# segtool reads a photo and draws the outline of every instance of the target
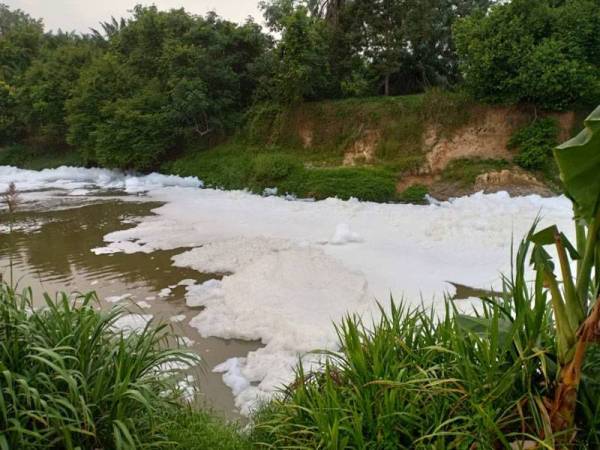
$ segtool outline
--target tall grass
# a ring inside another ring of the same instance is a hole
[[[468,316],[460,313],[451,301],[447,301],[444,319],[440,319],[432,312],[421,308],[411,309],[393,302],[384,310],[376,323],[366,324],[357,316],[347,317],[337,329],[342,348],[339,353],[328,353],[320,370],[308,373],[299,366],[296,382],[285,389],[280,397],[265,407],[257,416],[254,438],[262,447],[307,449],[475,449],[560,448],[558,436],[552,433],[544,402],[551,392],[557,369],[553,319],[543,285],[526,283],[525,269],[529,262],[530,243],[524,239],[516,254],[513,272],[505,278],[503,293],[482,299],[476,313]],[[600,399],[598,394],[598,353],[588,355],[585,394],[581,396],[578,418],[580,448],[598,448]]]
[[[122,308],[100,313],[94,294],[72,298],[60,293],[55,299],[45,294],[43,308],[35,307],[30,289],[18,294],[5,284],[0,284],[0,449],[123,449],[160,447],[166,441],[158,428],[157,417],[177,407],[174,372],[168,369],[183,364],[196,364],[196,357],[182,350],[168,348],[169,330],[165,325],[149,325],[140,332],[125,335],[115,330],[115,322],[126,313]]]

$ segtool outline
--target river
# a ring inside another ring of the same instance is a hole
[[[377,300],[385,305],[392,294],[397,301],[442,308],[444,297],[456,294],[449,281],[484,289],[499,289],[500,272],[509,271],[511,238],[523,236],[537,215],[569,232],[571,212],[566,198],[510,197],[504,193],[472,196],[424,206],[370,203],[332,199],[316,202],[280,197],[262,197],[245,192],[202,189],[200,180],[156,175],[136,176],[100,169],[63,168],[36,172],[0,166],[0,191],[14,180],[21,198],[13,235],[6,234],[7,214],[2,213],[2,270],[6,280],[12,258],[14,277],[21,286],[32,286],[38,299],[41,292],[94,290],[105,307],[121,303],[135,315],[169,323],[204,360],[198,370],[199,403],[206,404],[229,417],[246,414],[293,377],[293,367],[300,359],[309,366],[319,358],[307,352],[317,349],[336,350],[337,341],[333,324],[350,312],[369,320],[377,313]],[[477,304],[476,299],[461,300],[464,309]]]

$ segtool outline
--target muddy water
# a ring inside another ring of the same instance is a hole
[[[151,209],[159,205],[150,203],[137,203],[114,198],[80,206],[70,199],[46,201],[17,213],[15,219],[15,232],[10,236],[6,233],[0,233],[0,271],[6,281],[10,276],[10,257],[12,253],[13,277],[20,287],[31,287],[38,299],[43,292],[53,293],[58,291],[77,292],[95,291],[102,302],[107,297],[131,294],[131,298],[123,302],[131,311],[154,315],[155,320],[169,321],[172,316],[184,315],[187,319],[172,325],[176,333],[193,341],[189,348],[202,356],[204,363],[196,377],[199,391],[198,402],[230,418],[238,418],[231,392],[223,383],[220,374],[212,373],[212,368],[230,357],[243,356],[259,347],[259,343],[215,338],[202,338],[188,323],[200,310],[187,307],[184,300],[185,286],[175,287],[168,298],[157,297],[160,291],[185,279],[201,281],[214,277],[188,269],[171,267],[170,257],[182,250],[160,251],[149,254],[131,254],[95,255],[90,250],[103,244],[102,238],[105,234],[132,226],[129,222],[133,218],[151,214]],[[143,309],[136,305],[139,300],[149,304],[151,308]],[[2,225],[6,226],[7,214],[1,213]]]

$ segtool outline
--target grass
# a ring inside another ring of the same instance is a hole
[[[543,285],[526,283],[526,268],[529,263],[530,243],[525,239],[516,253],[514,271],[505,279],[503,293],[483,299],[477,313],[462,314],[448,301],[443,320],[423,308],[410,309],[392,302],[375,323],[364,324],[359,317],[349,315],[337,329],[342,348],[339,353],[327,353],[320,369],[310,372],[298,367],[295,382],[283,391],[281,397],[265,407],[255,419],[254,441],[267,448],[338,449],[352,448],[371,449],[511,449],[534,443],[541,449],[561,448],[560,439],[565,437],[551,431],[544,401],[551,393],[557,374],[553,319]],[[596,345],[587,356],[577,415],[577,442],[572,448],[597,448],[600,443],[599,351]]]
[[[444,170],[442,174],[442,180],[455,183],[463,187],[471,187],[475,182],[478,175],[492,171],[497,171],[510,168],[511,164],[507,160],[477,159],[458,159],[450,162],[448,166]]]
[[[174,413],[162,417],[162,424],[161,428],[168,441],[174,444],[168,448],[174,450],[244,450],[253,448],[249,436],[233,424],[227,424],[210,412],[196,410],[189,408],[182,408]]]
[[[171,364],[197,364],[197,357],[185,351],[167,347],[171,331],[164,325],[149,325],[142,332],[125,335],[113,329],[115,322],[126,313],[122,308],[100,313],[94,294],[73,298],[61,293],[55,298],[45,295],[42,305],[35,305],[28,289],[19,294],[3,283],[0,288],[0,449],[95,448],[118,449],[149,448],[167,440],[160,428],[158,418],[166,411],[177,411],[181,406],[177,403],[176,374],[166,368]]]
[[[47,150],[41,151],[22,145],[15,145],[5,148],[0,148],[0,165],[8,165],[33,170],[41,170],[47,168],[54,168],[65,165],[68,166],[86,166],[83,160],[78,152],[72,150],[56,151],[58,150],[51,151]]]
[[[405,203],[423,204],[426,203],[426,197],[428,193],[428,189],[426,185],[416,184],[407,188],[399,194],[399,200]]]
[[[197,152],[164,166],[163,171],[183,176],[196,176],[203,180],[207,186],[229,189],[249,189],[259,194],[266,188],[277,187],[280,194],[288,193],[304,198],[323,199],[329,197],[337,197],[342,199],[357,198],[361,200],[382,202],[393,201],[395,197],[395,176],[393,172],[384,168],[368,167],[307,167],[301,156],[295,153],[278,149],[264,149],[236,144],[227,144],[211,150]]]

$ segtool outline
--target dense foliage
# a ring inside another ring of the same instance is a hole
[[[574,0],[566,1],[544,0],[514,0],[493,7],[488,15],[476,14],[456,23],[454,36],[462,64],[466,86],[477,99],[494,102],[529,102],[548,109],[564,109],[575,102],[584,101],[592,105],[600,102],[600,36],[598,32],[600,25],[600,9],[596,0]]]
[[[128,449],[145,447],[166,440],[157,420],[164,412],[177,410],[175,373],[169,367],[197,363],[197,357],[181,350],[168,348],[169,330],[164,326],[149,326],[140,332],[125,335],[115,330],[115,324],[126,312],[120,308],[106,313],[97,312],[95,295],[76,298],[61,294],[54,299],[46,295],[41,304],[35,304],[30,291],[17,293],[5,284],[0,284],[0,449],[95,448]]]
[[[260,2],[269,34],[256,23],[233,24],[211,13],[203,17],[192,15],[181,9],[160,12],[156,7],[135,6],[130,17],[103,22],[87,34],[44,31],[42,22],[0,3],[0,147],[22,144],[32,154],[77,152],[84,164],[146,171],[159,168],[165,160],[173,160],[191,149],[200,150],[220,143],[240,130],[240,124],[255,121],[257,111],[282,111],[303,101],[424,92],[436,87],[453,89],[462,86],[463,77],[470,94],[479,100],[495,102],[530,102],[543,108],[562,109],[585,98],[593,103],[600,94],[598,25],[600,16],[595,0],[550,1],[518,0],[499,2],[492,0],[265,0]],[[381,154],[398,151],[393,144]]]
[[[244,110],[251,103],[261,72],[261,61],[272,41],[254,22],[238,25],[222,20],[212,13],[204,17],[193,16],[182,10],[160,12],[154,7],[135,7],[131,19],[102,23],[103,31],[88,35],[66,34],[44,34],[41,23],[18,10],[13,12],[3,5],[0,10],[2,27],[0,38],[0,144],[24,141],[30,146],[55,149],[70,145],[78,150],[88,162],[105,166],[146,170],[156,167],[169,151],[181,150],[189,140],[215,140],[236,128]]]
[[[558,131],[558,126],[557,121],[551,118],[545,118],[537,120],[530,124],[518,130],[509,140],[508,147],[518,152],[515,158],[515,162],[524,169],[533,170],[541,170],[547,162],[551,160],[552,150],[557,144]]]

